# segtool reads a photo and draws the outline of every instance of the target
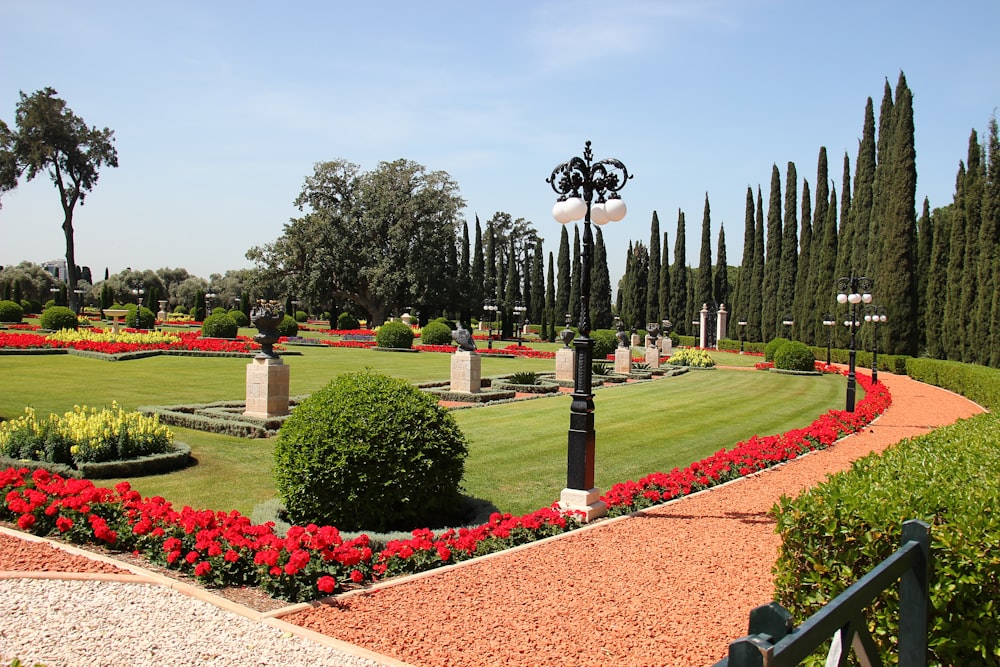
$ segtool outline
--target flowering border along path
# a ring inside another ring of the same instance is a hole
[[[20,529],[40,536],[59,535],[72,542],[100,544],[146,557],[150,561],[192,575],[207,586],[255,585],[270,595],[290,601],[311,600],[355,586],[405,574],[410,574],[501,550],[574,529],[580,525],[574,517],[561,514],[554,506],[519,517],[496,513],[483,525],[436,533],[426,529],[414,530],[411,539],[391,541],[380,553],[373,552],[367,534],[345,542],[335,526],[293,526],[284,538],[275,534],[272,523],[256,525],[239,513],[182,508],[179,512],[161,497],[143,498],[124,481],[111,489],[97,487],[89,480],[65,479],[46,471],[9,468],[0,472],[0,519],[13,521]],[[860,374],[856,377],[866,393],[853,413],[831,410],[807,427],[772,436],[755,436],[684,468],[614,485],[603,497],[611,516],[626,514],[744,476],[827,446],[869,424],[892,403],[886,385],[871,383],[870,377]]]

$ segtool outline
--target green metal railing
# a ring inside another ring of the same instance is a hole
[[[900,607],[898,644],[899,656],[898,664],[902,667],[927,667],[928,598],[930,526],[922,521],[913,520],[903,523],[902,547],[799,626],[794,628],[790,612],[775,602],[751,610],[748,635],[730,643],[728,656],[713,667],[794,667],[832,638],[826,666],[846,666],[851,648],[861,665],[879,667],[883,664],[865,621],[864,611],[885,590],[899,581]]]

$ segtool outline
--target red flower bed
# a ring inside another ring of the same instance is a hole
[[[32,334],[7,333],[0,331],[0,348],[22,349],[33,348],[71,348],[84,351],[92,351],[110,355],[130,352],[150,350],[186,350],[216,352],[252,352],[260,347],[251,338],[243,336],[232,339],[201,338],[201,333],[197,331],[181,332],[170,334],[179,338],[179,342],[167,343],[135,343],[91,341],[83,340],[70,342],[50,340],[43,336]],[[134,329],[126,329],[126,333],[139,333]]]
[[[507,354],[526,358],[541,359],[555,359],[555,352],[535,350],[529,347],[515,344],[502,348],[492,348],[478,349],[477,352],[481,354]]]
[[[354,348],[367,348],[376,346],[376,342],[373,340],[368,341],[346,340],[335,340],[337,341],[322,340],[321,342],[326,345],[333,347]]]
[[[413,345],[413,348],[423,352],[451,353],[455,352],[458,348],[452,345]]]

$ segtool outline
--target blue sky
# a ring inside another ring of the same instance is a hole
[[[77,262],[98,276],[126,268],[183,267],[202,277],[248,266],[246,249],[277,239],[288,219],[300,213],[291,205],[315,162],[343,157],[367,170],[401,157],[450,173],[460,186],[470,224],[502,210],[531,221],[554,253],[560,228],[550,215],[555,196],[545,180],[557,164],[582,153],[584,142],[592,139],[595,158],[618,157],[635,177],[621,192],[630,210],[624,221],[604,227],[613,280],[622,274],[628,241],[648,242],[651,216],[655,209],[673,250],[678,208],[687,215],[687,262],[697,264],[705,194],[711,203],[713,257],[720,224],[725,227],[729,264],[740,262],[746,187],[762,187],[766,203],[772,163],[784,174],[790,160],[815,193],[817,151],[826,145],[837,192],[845,151],[854,165],[867,97],[878,111],[886,78],[893,87],[902,70],[914,95],[919,206],[926,195],[934,208],[951,202],[955,176],[972,128],[983,134],[1000,100],[998,0],[841,0],[709,0],[350,2],[89,2],[0,0],[0,117],[12,126],[18,94],[51,86],[87,124],[114,129],[121,167],[107,170],[75,218]],[[5,196],[0,211],[0,265],[62,257],[65,251],[57,192],[42,175]]]

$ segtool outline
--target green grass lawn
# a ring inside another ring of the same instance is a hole
[[[807,424],[821,413],[842,406],[843,377],[801,377],[722,369],[713,371],[695,371],[678,377],[595,390],[595,426],[597,433],[596,476],[599,488],[657,471],[680,467],[755,434],[772,434]],[[20,356],[0,354],[0,416],[15,417],[29,404],[41,413],[62,413],[77,405],[101,406],[115,400],[125,407],[203,402],[244,398],[246,358],[157,357],[113,363],[69,355]],[[454,412],[471,445],[464,483],[467,494],[489,500],[503,510],[521,514],[552,503],[564,486],[570,397],[563,396]],[[177,504],[250,513],[255,505],[274,496],[272,441],[243,439],[176,428],[176,438],[191,445],[199,465],[170,474],[128,480],[145,496],[160,495]],[[369,368],[414,382],[448,379],[451,357],[429,353],[396,353],[354,349],[294,347],[302,354],[283,357],[291,369],[291,394],[305,396],[341,373]],[[547,371],[553,368],[552,360],[500,359],[483,356],[483,375],[490,376],[520,370]],[[759,358],[720,353],[717,362],[726,365],[752,365]],[[539,344],[538,348],[557,349],[561,344]]]

